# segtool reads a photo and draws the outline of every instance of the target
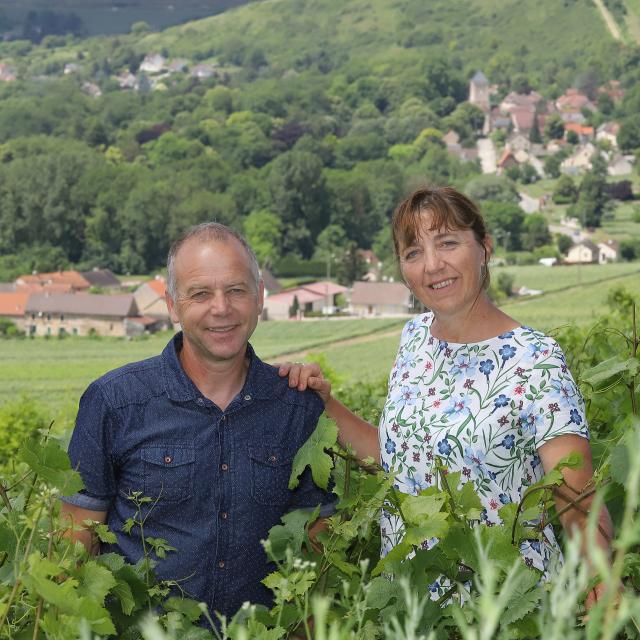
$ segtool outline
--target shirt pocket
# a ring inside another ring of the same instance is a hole
[[[285,447],[271,446],[249,446],[249,452],[251,471],[251,488],[252,496],[258,504],[269,505],[283,505],[289,501],[291,493],[288,486],[291,469],[292,456]]]
[[[141,456],[144,467],[144,495],[151,498],[166,502],[180,502],[191,498],[193,491],[193,485],[195,462],[195,450],[192,445],[162,445],[146,446],[141,448]]]

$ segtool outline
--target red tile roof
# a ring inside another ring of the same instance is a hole
[[[166,285],[165,280],[160,278],[156,278],[147,282],[148,286],[161,297],[165,297]]]
[[[11,317],[22,317],[25,313],[25,308],[30,295],[28,292],[2,292],[0,295],[0,316]]]

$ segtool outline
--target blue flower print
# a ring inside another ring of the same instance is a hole
[[[452,448],[448,441],[446,437],[443,440],[439,441],[437,445],[439,453],[443,455],[447,455],[448,456],[452,449]]]
[[[499,339],[508,339],[514,336],[514,332],[512,331],[508,331],[498,336]]]
[[[408,493],[416,495],[428,487],[428,485],[425,480],[419,477],[412,476],[408,476],[404,482],[404,483],[408,488]]]
[[[499,350],[499,354],[504,362],[514,356],[516,352],[516,348],[513,346],[508,344],[504,344]]]
[[[455,377],[462,375],[466,377],[472,377],[475,375],[478,362],[477,357],[471,357],[468,355],[458,355],[455,363],[451,370],[451,375]]]
[[[507,493],[501,493],[500,492],[499,497],[500,502],[504,505],[511,503],[511,500]]]
[[[487,521],[488,517],[487,510],[486,508],[483,508],[480,515],[480,520],[483,521]]]
[[[515,439],[515,435],[511,434],[507,434],[503,439],[501,443],[502,446],[509,450],[513,448],[514,447]]]
[[[488,470],[484,464],[485,460],[485,454],[482,450],[478,449],[474,451],[471,447],[465,447],[465,451],[464,460],[468,465],[472,467],[481,475],[485,475]]]
[[[531,468],[534,469],[541,463],[541,459],[537,453],[534,453],[531,460]]]
[[[531,435],[535,435],[538,427],[542,422],[542,414],[533,412],[536,410],[531,406],[520,412],[519,419],[522,430],[531,434]]]
[[[489,376],[493,370],[494,370],[495,366],[492,360],[488,359],[484,361],[481,361],[479,366],[480,372],[484,374],[485,376]]]
[[[412,321],[408,323],[406,327],[406,331],[410,334],[411,334],[416,330],[417,326],[417,324],[413,321]]]
[[[448,407],[444,411],[445,414],[450,416],[455,415],[462,413],[469,413],[469,407],[467,406],[469,402],[468,396],[462,396],[457,399],[451,399]]]
[[[541,351],[541,347],[539,343],[530,343],[528,346],[528,355],[532,358],[536,360]]]
[[[385,445],[385,449],[388,455],[389,454],[395,453],[396,449],[396,445],[395,442],[388,438]]]
[[[551,389],[550,398],[560,401],[561,405],[574,407],[573,397],[577,394],[572,384],[567,384],[565,381],[558,379],[551,380]]]
[[[429,590],[434,593],[437,592],[440,587],[440,585],[438,581],[436,579],[436,581],[430,584],[429,586]]]
[[[386,461],[382,460],[381,465],[384,471],[388,473],[390,469],[389,465]]]
[[[417,391],[416,387],[403,386],[401,392],[401,399],[404,401],[403,404],[410,406],[414,405],[417,399]]]
[[[580,413],[577,409],[572,409],[570,412],[570,422],[572,422],[576,424],[576,425],[580,425],[583,421],[582,417]]]
[[[494,404],[496,409],[499,408],[507,406],[509,402],[509,400],[506,395],[502,394],[499,395],[499,396],[494,399]]]
[[[440,352],[444,350],[448,347],[448,342],[441,340],[439,340],[438,343],[438,349]]]

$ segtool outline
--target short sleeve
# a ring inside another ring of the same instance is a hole
[[[87,389],[81,398],[75,426],[69,445],[68,452],[72,467],[78,470],[84,483],[84,489],[73,495],[62,498],[63,501],[86,509],[98,511],[107,511],[116,493],[116,485],[110,445],[115,418],[103,395],[98,383],[94,382]]]
[[[536,352],[537,358],[533,367],[535,375],[531,376],[528,392],[535,401],[521,414],[521,423],[525,429],[529,426],[533,428],[536,448],[561,435],[573,434],[589,439],[584,400],[566,364],[565,356],[557,342],[549,338],[544,338]]]
[[[313,480],[310,468],[307,467],[301,475],[298,487],[294,490],[291,505],[292,509],[303,508],[314,508],[320,505],[320,517],[329,517],[335,510],[335,505],[338,497],[330,490],[326,491],[317,486]],[[306,392],[308,401],[305,410],[304,440],[299,443],[300,447],[313,432],[324,409],[324,405],[318,396],[313,392]]]

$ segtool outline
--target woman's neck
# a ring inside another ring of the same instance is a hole
[[[434,312],[434,318],[430,330],[431,334],[438,339],[454,343],[464,343],[479,342],[496,336],[520,326],[519,322],[504,313],[494,305],[484,292],[468,311],[451,315]]]

